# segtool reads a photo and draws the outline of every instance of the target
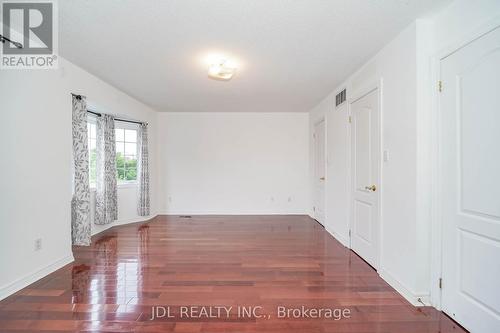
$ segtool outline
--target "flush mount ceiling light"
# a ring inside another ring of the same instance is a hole
[[[235,73],[236,69],[235,65],[234,65],[230,63],[226,60],[221,60],[217,62],[210,64],[208,70],[208,76],[213,79],[225,81],[227,81],[231,79]]]

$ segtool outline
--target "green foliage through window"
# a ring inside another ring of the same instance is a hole
[[[132,181],[137,179],[137,160],[133,158],[128,157],[124,157],[119,151],[116,155],[117,177],[118,181]]]
[[[117,177],[118,183],[125,182],[134,182],[137,178],[137,131],[133,129],[117,128],[115,130],[116,142],[116,159]],[[95,186],[97,177],[96,172],[96,125],[94,121],[88,121],[88,135],[89,157],[89,182],[91,186]]]
[[[137,130],[126,128],[115,128],[116,148],[116,156],[117,178],[118,182],[129,182],[137,180]]]

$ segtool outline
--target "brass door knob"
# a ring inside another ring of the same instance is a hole
[[[375,192],[377,188],[375,187],[377,186],[374,185],[370,186],[365,186],[365,189],[371,191]]]
[[[318,179],[322,180],[325,180],[325,177],[321,177]]]

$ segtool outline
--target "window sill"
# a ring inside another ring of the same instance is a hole
[[[136,188],[138,185],[138,183],[136,182],[132,183],[125,183],[117,184],[117,188],[119,189],[124,188],[124,189],[129,188]],[[96,187],[90,187],[90,191],[91,193],[95,193],[96,191]]]
[[[117,188],[135,188],[139,185],[138,184],[137,182],[134,182],[130,183],[119,183],[117,184]]]

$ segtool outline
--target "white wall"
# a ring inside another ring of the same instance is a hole
[[[432,40],[432,45],[426,54],[427,58],[421,61],[423,67],[430,68],[429,80],[424,83],[427,87],[434,86],[439,78],[439,59],[483,34],[500,25],[500,0],[479,0],[475,1],[461,0],[456,0],[448,6],[435,14],[427,20],[431,27],[430,32],[422,32],[423,38]],[[428,167],[432,183],[429,191],[423,194],[432,199],[438,190],[437,186],[435,186],[438,150],[437,145],[437,115],[439,115],[437,89],[426,90],[426,98],[430,100],[430,106],[425,113],[425,109],[420,112],[424,119],[428,119],[428,126],[422,126],[418,133],[419,137],[429,145],[428,149],[432,157],[423,165]],[[431,249],[431,265],[430,270],[431,274],[431,303],[440,309],[441,303],[440,291],[437,282],[441,276],[441,233],[437,202],[433,206],[431,201],[431,208],[434,213],[429,222],[429,227],[431,235],[431,244],[423,244]]]
[[[151,215],[143,217],[137,215],[137,204],[138,186],[135,184],[127,184],[125,185],[118,185],[117,191],[118,203],[118,219],[112,223],[105,225],[98,225],[94,224],[95,204],[95,189],[91,189],[90,203],[91,207],[91,230],[92,236],[114,226],[147,220],[157,215],[156,204],[152,206]],[[155,192],[151,191],[155,198],[151,195],[151,199],[157,202],[157,200]],[[152,186],[157,187],[157,183],[149,185]],[[152,159],[152,154],[150,154],[150,158]]]
[[[389,161],[382,164],[381,197],[382,216],[380,265],[379,270],[381,276],[413,303],[418,304],[417,299],[436,305],[436,298],[430,296],[431,290],[436,294],[437,277],[432,274],[431,231],[432,189],[432,153],[433,149],[432,126],[432,113],[437,112],[433,103],[436,89],[436,73],[431,60],[443,50],[463,39],[491,20],[500,17],[500,2],[492,0],[471,1],[457,0],[441,10],[414,22],[321,102],[310,110],[310,125],[325,116],[327,124],[326,228],[341,242],[348,246],[350,181],[350,137],[348,119],[348,107],[334,109],[334,96],[340,90],[347,87],[348,99],[373,82],[382,80],[382,149],[389,152]]]
[[[382,180],[380,188],[382,217],[380,262],[379,273],[402,293],[410,296],[413,302],[419,297],[426,296],[416,281],[418,259],[416,253],[416,192],[415,188],[417,159],[416,150],[416,24],[414,23],[403,31],[374,57],[323,100],[320,104],[310,111],[311,124],[321,117],[326,117],[327,125],[327,164],[326,201],[326,228],[345,245],[349,245],[348,238],[350,211],[350,136],[348,119],[349,113],[348,103],[340,108],[334,109],[335,94],[343,88],[347,88],[348,99],[364,91],[378,82],[382,82],[382,108],[381,112],[382,128],[382,148],[388,151],[390,160],[382,165]]]
[[[349,143],[350,141],[347,105],[345,104],[337,109],[334,108],[335,98],[335,94],[330,94],[314,108],[310,111],[310,132],[313,133],[315,124],[323,118],[326,122],[326,145],[327,151],[325,193],[325,229],[334,235],[340,242],[346,246],[349,244],[348,234],[349,228],[348,222],[349,218],[350,206],[349,188],[350,184],[349,174],[350,166]],[[314,164],[313,148],[314,140],[310,139],[310,170],[313,170]],[[310,192],[314,191],[314,176],[312,172],[310,174]],[[309,211],[311,216],[313,216],[312,209],[314,205],[314,196],[311,195]]]
[[[434,24],[434,40],[436,53],[452,45],[462,42],[465,38],[475,34],[483,25],[500,16],[500,1],[496,0],[477,0],[473,1],[467,0],[455,0],[450,5],[438,12],[435,16],[431,18]]]
[[[171,214],[306,214],[308,204],[308,113],[163,113],[158,116],[159,148],[162,194],[161,211]]]
[[[0,72],[0,98],[3,129],[0,133],[0,171],[4,176],[0,202],[0,298],[71,260],[70,214],[71,186],[71,92],[84,94],[97,110],[150,122],[152,211],[174,214],[296,214],[311,213],[309,172],[310,126],[323,116],[327,121],[326,228],[344,244],[348,244],[350,146],[347,106],[334,110],[334,95],[339,90],[347,86],[348,97],[362,90],[363,85],[383,80],[382,148],[389,151],[389,161],[383,164],[381,190],[382,221],[380,274],[414,304],[419,297],[427,301],[436,281],[431,274],[430,182],[432,141],[429,137],[434,82],[430,58],[472,33],[483,24],[500,15],[500,2],[496,0],[457,0],[438,12],[409,26],[375,56],[307,114],[287,113],[156,113],[151,109],[63,59],[59,70],[5,71]],[[136,187],[119,188],[119,224],[136,220],[135,207]],[[33,241],[42,237],[43,249],[35,253]],[[94,233],[102,229],[93,227]]]
[[[0,242],[0,298],[72,260],[70,214],[71,186],[71,93],[79,93],[87,96],[89,102],[99,110],[150,122],[150,150],[156,150],[156,112],[65,60],[60,58],[60,68],[56,70],[3,70],[0,75],[1,110],[3,127],[0,136],[1,173],[4,177],[0,201],[0,221],[1,225]],[[152,211],[157,212],[157,183],[156,156],[151,154]],[[119,191],[119,205],[135,207],[135,199],[130,188]],[[135,212],[122,208],[119,218],[130,219],[135,217]],[[42,250],[34,252],[34,240],[42,237]]]

